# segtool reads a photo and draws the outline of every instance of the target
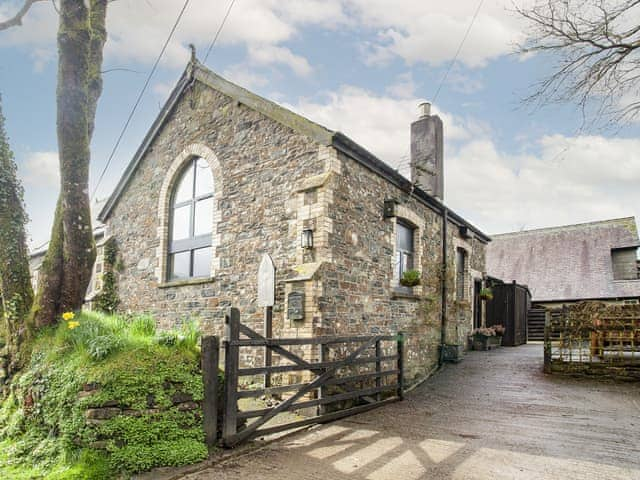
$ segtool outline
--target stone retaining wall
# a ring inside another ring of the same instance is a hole
[[[79,392],[77,397],[79,401],[83,401],[87,406],[85,412],[85,423],[91,427],[98,427],[106,422],[119,416],[128,416],[135,417],[148,416],[152,422],[154,416],[173,408],[180,412],[190,412],[194,413],[200,418],[202,414],[202,401],[194,401],[193,397],[189,394],[178,392],[172,395],[170,407],[161,407],[156,404],[152,394],[147,397],[147,408],[141,409],[135,409],[114,400],[109,400],[98,403],[92,403],[90,399],[100,391],[100,385],[94,383],[84,384],[82,391]],[[99,436],[95,441],[91,442],[90,447],[100,449],[108,448],[111,438]]]

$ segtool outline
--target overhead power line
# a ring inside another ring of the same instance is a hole
[[[466,41],[469,34],[477,17],[484,2],[484,0],[480,0],[479,4],[465,33],[452,60],[449,65],[440,83],[432,100],[434,104],[448,76],[461,51],[463,46]]]
[[[107,160],[106,164],[99,177],[91,197],[92,202],[100,184],[122,140],[146,90],[178,26],[191,0],[186,0],[177,17],[165,42],[139,94],[118,137],[112,150]]]
[[[234,5],[236,0],[231,0],[225,15],[211,43],[208,48],[202,63],[206,63],[206,62],[225,24]]]

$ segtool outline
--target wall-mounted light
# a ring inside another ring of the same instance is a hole
[[[301,247],[304,249],[312,249],[313,247],[313,230],[311,229],[306,229],[302,231],[301,238]]]
[[[386,218],[391,218],[396,216],[396,207],[398,202],[394,199],[385,199],[384,202],[383,217]]]

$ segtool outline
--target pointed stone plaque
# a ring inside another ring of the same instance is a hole
[[[268,254],[265,253],[260,264],[258,274],[258,306],[267,307],[273,306],[275,302],[275,267],[271,258]]]

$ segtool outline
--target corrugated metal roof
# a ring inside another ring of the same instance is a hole
[[[614,281],[611,254],[612,249],[636,246],[639,242],[635,217],[628,217],[595,222],[494,235],[487,249],[487,274],[509,282],[513,280],[529,286],[534,301],[618,298],[625,297],[640,297],[640,280]]]

